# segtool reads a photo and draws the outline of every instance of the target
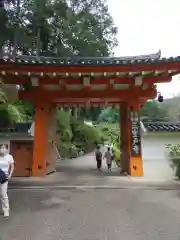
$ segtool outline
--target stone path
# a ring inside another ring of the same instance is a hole
[[[168,177],[162,166],[158,162],[154,162],[148,161],[144,163],[145,176],[140,178],[136,178],[120,176],[120,172],[118,167],[113,163],[112,173],[107,171],[107,167],[104,159],[101,173],[96,171],[96,163],[94,153],[89,154],[76,159],[57,161],[57,172],[48,176],[41,178],[15,178],[11,180],[10,184],[10,188],[17,187],[21,188],[22,187],[41,185],[56,186],[62,187],[73,186],[84,186],[107,187],[113,187],[126,188],[139,185],[139,184],[144,185],[166,186],[167,188],[167,184],[169,189],[173,187],[170,185],[174,185],[173,177]],[[179,188],[179,184],[177,182],[177,188]]]
[[[72,240],[107,240],[111,239],[144,240],[180,240],[180,188],[179,184],[170,186],[171,191],[158,190],[158,183],[156,179],[152,189],[145,178],[137,178],[123,177],[119,176],[119,170],[115,165],[112,172],[108,172],[104,161],[103,171],[100,173],[96,171],[96,162],[94,158],[94,153],[72,160],[62,161],[57,164],[57,172],[44,178],[26,178],[12,179],[10,183],[9,195],[11,206],[11,216],[7,221],[0,214],[0,240]],[[167,183],[163,178],[163,183],[159,185],[167,187]],[[140,188],[145,183],[148,190]],[[42,185],[39,189],[35,189],[38,185]],[[92,186],[97,187],[101,187],[98,189],[93,189]],[[71,186],[77,186],[77,188],[71,188]],[[120,188],[126,188],[126,191]],[[68,188],[62,189],[63,186]]]

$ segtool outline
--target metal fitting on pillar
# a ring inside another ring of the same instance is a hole
[[[135,163],[133,166],[134,171],[135,170],[137,170],[137,167]]]

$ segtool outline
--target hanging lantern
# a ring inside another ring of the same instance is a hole
[[[162,95],[160,94],[162,93],[158,93],[158,100],[159,102],[163,102],[163,100],[164,100]]]

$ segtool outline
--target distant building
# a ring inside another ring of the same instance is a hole
[[[32,122],[28,122],[30,123],[18,123],[11,126],[0,127],[0,144],[4,143],[8,145],[8,149],[9,151],[13,156],[15,160],[15,170],[13,175],[16,176],[30,176],[32,163],[33,151],[33,136],[29,133],[28,132],[32,124]]]
[[[149,164],[151,164],[151,169],[153,165],[154,167],[153,171],[162,176],[172,177],[172,170],[167,159],[167,152],[166,145],[169,144],[176,144],[180,143],[180,123],[172,123],[165,121],[164,122],[148,120],[143,120],[145,121],[141,121],[141,128],[142,136],[141,140],[142,148],[142,154],[143,162],[144,166],[146,166],[144,169],[147,174]]]
[[[0,144],[4,143],[8,145],[9,152],[12,154],[15,160],[15,170],[13,176],[22,177],[26,177],[31,176],[32,164],[33,158],[33,154],[34,132],[34,122],[30,122],[26,123],[18,123],[11,126],[0,127]],[[48,140],[47,156],[46,163],[47,166],[46,171],[47,174],[55,171],[55,167],[57,155],[57,149],[54,143],[50,140],[49,142]]]

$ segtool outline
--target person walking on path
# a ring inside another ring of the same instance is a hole
[[[113,156],[111,152],[110,147],[108,147],[106,152],[105,153],[103,158],[107,159],[106,160],[106,162],[108,169],[108,171],[111,171],[112,162],[113,158]]]
[[[102,154],[100,150],[100,146],[97,146],[97,148],[95,154],[97,165],[97,170],[100,171],[102,166]]]
[[[12,156],[13,155],[8,154],[8,145],[4,144],[0,144],[0,193],[2,208],[4,215],[4,217],[9,217],[9,209],[10,211],[9,205],[9,201],[7,192],[8,188],[8,182],[12,175],[14,170],[14,160]]]

